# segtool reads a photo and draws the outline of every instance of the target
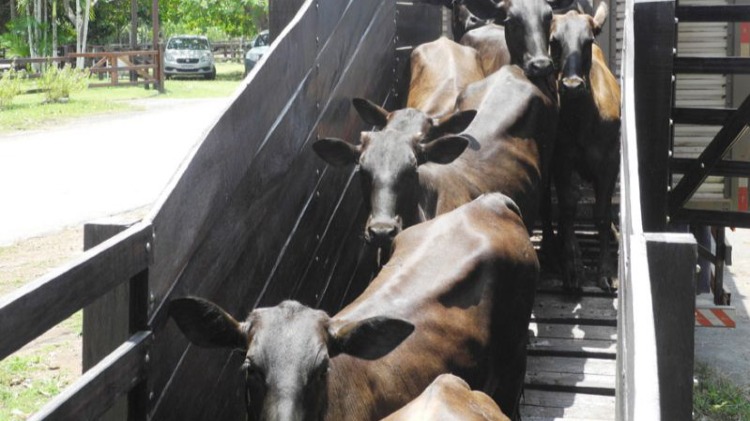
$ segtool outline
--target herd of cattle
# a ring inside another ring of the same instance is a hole
[[[542,0],[428,0],[452,8],[455,42],[444,37],[416,48],[411,55],[411,78],[406,108],[389,112],[364,98],[352,101],[361,118],[376,129],[362,133],[358,143],[337,139],[319,139],[313,146],[316,153],[332,166],[357,165],[370,215],[364,230],[366,239],[386,251],[389,258],[365,291],[335,316],[290,300],[273,307],[256,309],[241,323],[213,302],[193,297],[172,300],[169,313],[189,340],[199,346],[241,349],[245,356],[247,412],[250,420],[501,420],[517,419],[526,368],[527,335],[540,266],[529,236],[538,216],[542,219],[545,253],[557,256],[565,288],[579,289],[581,264],[573,227],[579,193],[572,177],[574,172],[593,183],[596,199],[594,214],[601,243],[597,279],[606,280],[612,195],[619,170],[619,87],[594,40],[607,16],[606,4],[600,3],[594,14],[587,2],[564,4]],[[550,216],[551,184],[555,185],[560,209],[555,237]]]

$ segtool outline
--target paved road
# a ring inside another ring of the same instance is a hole
[[[142,102],[147,111],[96,117],[78,121],[56,128],[0,136],[0,245],[8,245],[20,240],[140,207],[154,202],[187,154],[223,111],[230,99],[173,100],[155,99]]]

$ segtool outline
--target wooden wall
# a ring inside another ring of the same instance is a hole
[[[191,347],[167,315],[168,300],[192,294],[214,300],[240,319],[256,306],[269,306],[289,298],[334,312],[361,292],[374,274],[374,252],[362,242],[362,230],[366,216],[354,169],[329,168],[310,149],[317,136],[333,136],[356,141],[363,126],[350,104],[351,97],[362,96],[388,106],[395,106],[397,2],[393,1],[353,0],[307,0],[292,22],[279,35],[265,58],[248,76],[229,107],[208,132],[149,217],[155,233],[149,290],[153,297],[149,315],[155,338],[149,358],[149,415],[158,420],[213,419],[241,419],[244,404],[239,354]]]

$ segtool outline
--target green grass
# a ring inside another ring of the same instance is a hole
[[[694,373],[697,383],[694,388],[693,407],[696,420],[727,421],[750,421],[750,390],[744,390],[705,364],[696,363]]]
[[[72,94],[68,103],[44,104],[44,95],[40,93],[18,95],[10,106],[0,111],[0,133],[22,130],[28,130],[48,127],[78,118],[109,113],[133,111],[142,109],[142,106],[132,104],[131,100],[142,99],[156,100],[165,99],[185,99],[223,97],[231,95],[243,77],[244,68],[242,64],[234,63],[217,63],[217,78],[213,82],[195,78],[170,79],[165,81],[165,94],[160,94],[153,90],[147,90],[143,87],[122,87],[90,88],[82,92]],[[32,80],[25,83],[25,89],[36,88]]]
[[[0,420],[24,420],[26,415],[36,412],[52,397],[58,394],[70,382],[59,375],[52,376],[37,376],[42,372],[51,370],[42,354],[50,351],[45,350],[40,353],[28,356],[11,356],[0,362]]]

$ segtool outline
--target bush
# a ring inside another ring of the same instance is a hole
[[[8,107],[11,103],[14,97],[21,93],[21,83],[25,73],[22,71],[19,72],[12,68],[0,74],[0,109]]]
[[[71,93],[81,91],[87,88],[89,83],[89,71],[85,69],[76,69],[67,64],[61,69],[58,66],[50,64],[42,73],[38,81],[38,87],[45,92],[45,102],[64,102],[69,98]]]

